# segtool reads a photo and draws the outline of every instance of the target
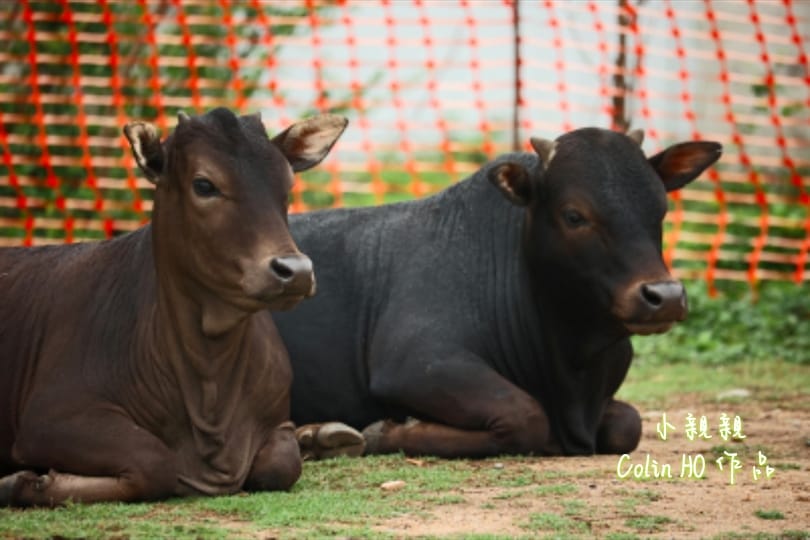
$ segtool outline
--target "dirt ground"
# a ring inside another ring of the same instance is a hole
[[[790,538],[808,538],[810,534],[810,409],[807,402],[795,401],[778,403],[715,403],[689,409],[679,406],[665,410],[670,429],[665,441],[656,432],[665,411],[643,411],[644,435],[638,448],[620,465],[618,456],[536,459],[520,463],[494,463],[495,467],[527,467],[538,472],[543,481],[519,489],[462,487],[455,491],[458,502],[424,510],[419,516],[408,515],[386,522],[376,529],[400,536],[462,536],[470,534],[541,537],[694,538],[723,537],[748,538],[759,532]],[[705,414],[710,439],[687,439],[684,430],[688,412],[698,419]],[[733,432],[735,415],[741,418],[742,441],[722,440],[719,425],[721,413],[727,416]],[[704,479],[689,478],[688,466],[682,473],[684,460],[700,467],[700,454],[705,462]],[[741,468],[735,470],[733,485],[730,478],[729,457],[724,452],[735,453]],[[723,471],[717,465],[716,458],[723,457]],[[763,472],[754,479],[754,466]],[[672,478],[665,478],[668,463]],[[774,467],[768,479],[766,467]],[[656,478],[656,464],[660,477]]]

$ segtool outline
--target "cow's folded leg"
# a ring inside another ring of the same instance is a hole
[[[106,501],[120,501],[131,500],[126,484],[120,477],[102,477],[80,476],[50,471],[45,474],[39,475],[30,471],[22,471],[6,478],[14,478],[14,484],[11,489],[9,504],[16,506],[56,506],[69,500],[87,503]]]
[[[612,399],[607,405],[598,429],[597,438],[597,452],[601,454],[622,454],[632,452],[637,446],[641,437],[641,418],[637,410],[627,403]]]
[[[6,504],[16,506],[58,506],[68,501],[83,502],[157,500],[174,495],[177,483],[177,472],[174,455],[158,438],[138,426],[124,415],[101,410],[98,414],[88,411],[82,415],[50,421],[22,423],[12,454],[21,467],[50,471],[40,475],[26,470],[0,480],[1,491],[9,494]],[[10,477],[15,477],[10,491],[6,489]]]
[[[540,403],[469,353],[462,351],[445,360],[413,369],[407,378],[396,372],[388,373],[380,369],[372,378],[372,392],[377,398],[404,406],[430,421],[411,421],[401,424],[388,421],[371,425],[364,430],[368,454],[402,451],[412,455],[434,455],[442,457],[482,457],[503,454],[551,454],[556,447],[547,415]],[[400,364],[413,367],[415,363],[405,361]]]
[[[338,422],[328,422],[319,424],[307,424],[299,427],[296,431],[296,437],[298,441],[303,459],[323,459],[341,456],[356,457],[363,455],[366,444],[363,434],[348,425]]]
[[[379,421],[365,428],[363,434],[366,440],[366,449],[368,454],[384,454],[402,451],[407,455],[429,455],[448,458],[463,456],[472,458],[492,456],[501,453],[501,446],[490,431],[465,430],[441,424],[411,419],[404,423],[399,423],[389,420]]]
[[[243,486],[246,491],[269,491],[288,490],[299,478],[302,470],[301,457],[295,434],[294,425],[290,422],[285,422],[275,429],[270,435],[268,440],[255,457],[249,473]]]

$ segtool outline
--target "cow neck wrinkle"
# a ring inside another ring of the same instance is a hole
[[[176,385],[175,392],[179,395],[190,423],[192,442],[195,452],[208,467],[205,477],[211,484],[228,483],[239,474],[229,469],[227,455],[228,435],[239,409],[243,385],[249,373],[250,360],[246,355],[245,342],[251,319],[247,316],[225,333],[212,337],[204,335],[200,322],[201,317],[199,304],[159,270],[158,274],[157,299],[154,321],[156,336],[162,346],[158,361],[167,363]],[[190,479],[184,479],[197,490],[205,491],[205,483],[197,485]]]
[[[212,336],[206,335],[201,324],[203,316],[202,309],[198,303],[183,293],[181,289],[165,282],[159,275],[157,320],[164,329],[163,339],[172,359],[177,359],[193,368],[197,375],[207,379],[214,378],[223,370],[231,369],[235,359],[239,357],[249,323],[249,314],[242,313],[241,320],[232,325],[229,330]]]
[[[565,286],[571,280],[528,256],[525,247],[525,242],[521,242],[520,284],[516,292],[517,302],[523,306],[534,329],[540,328],[545,347],[554,358],[576,369],[588,369],[593,363],[608,348],[627,338],[626,332],[615,322],[610,314],[587,309],[589,301],[579,293],[580,287]],[[566,358],[558,358],[563,355],[564,350]],[[520,293],[527,290],[530,294]]]
[[[627,341],[626,337],[614,331],[612,322],[591,314],[588,321],[582,303],[566,296],[566,290],[544,273],[530,272],[528,259],[521,252],[520,278],[516,287],[517,303],[525,313],[523,319],[528,325],[523,329],[537,356],[532,359],[533,367],[531,386],[525,389],[542,403],[551,421],[556,440],[569,452],[587,454],[595,452],[595,442],[591,436],[601,415],[603,386],[611,379],[610,375],[616,369],[615,354],[609,352],[611,348]],[[574,306],[574,310],[556,309],[552,306]],[[549,287],[539,287],[531,283],[550,283]]]
[[[154,322],[156,342],[161,344],[169,362],[175,365],[186,365],[195,371],[196,378],[212,379],[224,371],[232,369],[234,361],[240,356],[251,314],[228,305],[207,291],[196,291],[197,285],[182,281],[188,279],[162,259],[167,257],[154,237],[150,240],[154,244],[156,283],[156,304]],[[206,332],[203,324],[206,309],[211,309],[212,301],[224,305],[212,307],[232,310],[227,325],[223,325],[216,334]]]
[[[468,262],[471,268],[480,268],[476,283],[486,283],[483,306],[496,306],[496,312],[491,320],[497,329],[497,343],[490,347],[497,370],[512,380],[528,381],[537,379],[534,366],[539,358],[551,358],[562,369],[569,371],[588,369],[605,350],[628,338],[625,330],[617,324],[609,313],[592,313],[585,308],[589,303],[587,298],[579,298],[575,287],[568,285],[570,277],[532,258],[528,253],[526,233],[530,224],[528,210],[506,200],[490,183],[484,174],[480,174],[455,185],[437,196],[436,203],[441,205],[442,230],[474,232],[477,238],[497,254]],[[530,167],[536,164],[536,156],[528,154],[508,154],[502,159],[521,162]]]

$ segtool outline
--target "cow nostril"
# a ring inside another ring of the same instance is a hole
[[[646,284],[641,286],[641,292],[642,296],[646,302],[650,305],[654,307],[659,307],[663,304],[664,300],[660,292],[653,287]]]
[[[300,254],[280,256],[271,259],[269,263],[269,271],[281,285],[286,292],[292,294],[300,293],[310,295],[312,290],[314,277],[312,269],[312,261],[307,257]]]
[[[274,274],[283,281],[289,281],[294,277],[295,273],[293,269],[289,266],[282,260],[278,258],[271,259],[270,267]]]

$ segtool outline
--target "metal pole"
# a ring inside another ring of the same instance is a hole
[[[613,77],[614,89],[614,94],[612,100],[613,107],[612,124],[612,129],[623,132],[626,132],[629,125],[629,119],[627,116],[627,102],[628,86],[626,72],[627,67],[626,42],[626,31],[631,22],[627,14],[627,4],[628,0],[618,0],[618,52],[614,62],[614,73]]]
[[[512,127],[512,149],[516,152],[521,150],[520,129],[520,117],[522,98],[521,64],[520,29],[519,0],[513,0],[512,6],[513,10],[514,60],[514,97]]]

